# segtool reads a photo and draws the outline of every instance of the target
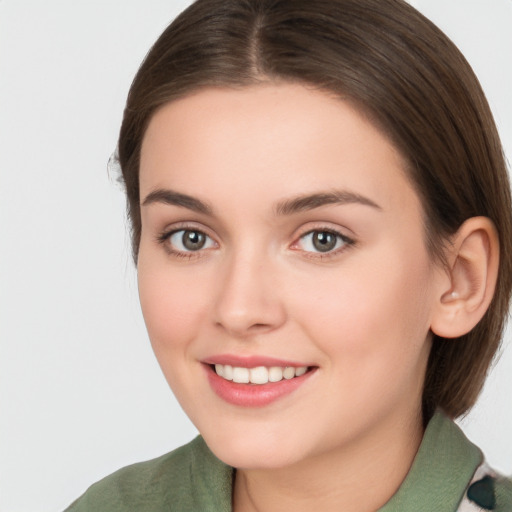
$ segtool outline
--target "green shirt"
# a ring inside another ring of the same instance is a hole
[[[234,470],[216,458],[200,436],[190,443],[159,458],[125,467],[90,487],[88,491],[68,508],[65,512],[158,512],[163,511],[190,512],[231,512],[231,505]],[[397,492],[378,512],[446,512],[492,510],[499,512],[512,512],[512,481],[495,477],[474,478],[475,473],[484,460],[480,450],[467,439],[459,428],[442,413],[436,413],[428,425],[418,453],[406,478]],[[468,486],[473,483],[469,494],[479,503],[489,508],[478,507],[467,496]]]

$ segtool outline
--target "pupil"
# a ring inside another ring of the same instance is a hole
[[[185,231],[183,235],[182,241],[185,248],[192,251],[201,249],[205,243],[205,235],[199,232],[191,231]]]
[[[315,248],[320,252],[327,252],[333,249],[336,245],[336,236],[331,233],[327,232],[318,232],[313,234],[313,244]]]

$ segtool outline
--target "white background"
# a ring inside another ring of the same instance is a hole
[[[106,163],[116,144],[124,101],[133,75],[147,50],[166,25],[189,2],[184,0],[73,0],[0,0],[0,505],[0,512],[60,511],[92,483],[120,466],[157,456],[191,439],[196,433],[170,393],[150,349],[138,305],[135,274],[130,258],[124,211],[124,197],[118,185],[106,173]],[[512,154],[512,0],[419,0],[411,2],[442,27],[462,49],[480,77],[493,108],[509,158]],[[506,473],[512,473],[512,347],[508,348],[494,372],[478,405],[463,423],[466,433],[484,449],[491,463]]]

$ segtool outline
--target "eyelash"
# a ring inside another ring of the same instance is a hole
[[[301,235],[298,238],[290,247],[293,250],[302,250],[308,258],[323,259],[334,257],[355,245],[356,241],[331,228],[324,228],[320,227],[316,229],[312,229]],[[162,233],[157,238],[158,243],[164,246],[167,252],[174,257],[188,259],[201,257],[205,251],[212,248],[212,245],[217,245],[214,239],[202,230],[193,227],[183,226]],[[336,238],[335,247],[324,252],[320,251],[311,251],[300,249],[299,245],[301,241],[314,234],[321,235],[333,235]],[[201,247],[197,250],[183,250],[175,249],[171,243],[172,237],[180,233],[183,241],[183,237],[186,232],[202,235],[206,238],[207,247]]]
[[[301,235],[292,245],[292,249],[297,250],[301,250],[299,246],[300,242],[310,236],[316,235],[333,235],[336,239],[335,246],[334,248],[324,252],[320,251],[303,251],[308,258],[321,259],[325,259],[335,257],[355,245],[356,241],[351,238],[332,228],[324,228],[320,227],[315,229],[312,229]]]
[[[157,237],[157,241],[162,245],[168,253],[174,257],[188,259],[200,257],[204,251],[211,248],[211,246],[206,247],[202,247],[197,250],[181,250],[175,249],[171,243],[172,236],[182,233],[181,238],[188,232],[198,234],[206,237],[206,243],[212,242],[216,245],[215,241],[206,233],[203,230],[192,227],[185,226],[164,232]]]

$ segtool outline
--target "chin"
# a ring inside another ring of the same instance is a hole
[[[244,435],[216,433],[204,432],[203,437],[212,452],[222,461],[228,465],[236,468],[251,469],[279,469],[294,464],[302,458],[302,451],[293,446],[293,442],[282,442],[287,438],[282,435],[277,436],[270,433],[264,433],[258,436],[252,435],[248,432]]]

